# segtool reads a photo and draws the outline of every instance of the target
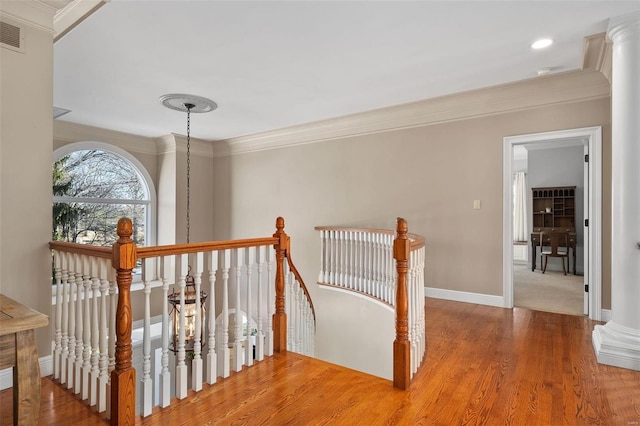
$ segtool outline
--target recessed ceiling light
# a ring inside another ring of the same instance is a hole
[[[551,39],[545,38],[547,39],[541,39],[537,40],[531,44],[531,48],[536,49],[542,49],[550,46],[553,42],[553,40]]]

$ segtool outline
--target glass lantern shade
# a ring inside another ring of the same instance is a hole
[[[185,321],[184,325],[185,329],[185,352],[194,351],[196,327],[198,319],[197,314],[195,282],[192,276],[187,274],[184,298],[185,300],[184,307]],[[180,292],[175,290],[168,296],[168,301],[171,306],[171,319],[173,323],[173,332],[172,347],[170,348],[173,352],[177,352],[180,334]],[[201,348],[205,343],[205,333],[206,315],[205,302],[208,295],[204,291],[200,291],[200,302],[201,306],[200,315],[200,319],[201,329],[200,338]]]

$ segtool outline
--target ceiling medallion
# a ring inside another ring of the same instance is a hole
[[[213,100],[198,96],[186,94],[168,94],[160,96],[159,99],[164,106],[170,109],[185,112],[189,111],[193,113],[204,113],[212,111],[217,108],[217,104]],[[188,104],[190,108],[187,107]]]

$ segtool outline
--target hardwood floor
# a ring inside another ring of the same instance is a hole
[[[135,423],[141,425],[455,425],[469,424],[492,425],[640,425],[640,372],[597,364],[591,344],[591,333],[595,323],[584,317],[517,309],[511,310],[427,298],[427,359],[408,392],[395,390],[389,381],[292,353],[277,355],[202,391],[163,410],[155,409],[153,415]],[[107,422],[46,377],[43,382],[40,424],[45,425],[103,425]],[[0,395],[0,425],[11,424],[11,394],[4,390]]]

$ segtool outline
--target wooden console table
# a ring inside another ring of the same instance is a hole
[[[13,417],[14,425],[38,425],[41,390],[41,384],[39,360],[35,343],[34,329],[48,325],[48,317],[17,302],[6,296],[0,294],[0,369],[13,367]]]

